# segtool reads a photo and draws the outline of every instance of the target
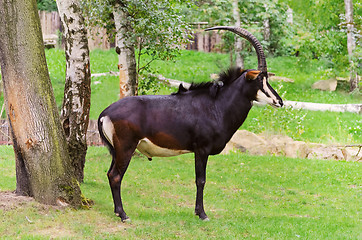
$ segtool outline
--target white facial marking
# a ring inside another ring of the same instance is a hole
[[[269,97],[265,95],[265,93],[260,90],[258,90],[257,93],[256,99],[257,101],[262,103],[273,104],[273,100]]]
[[[103,133],[107,139],[111,144],[113,146],[114,146],[113,141],[113,136],[115,132],[114,126],[112,122],[108,116],[105,116],[103,117],[99,120],[103,123],[102,128]]]
[[[263,81],[263,90],[271,97],[269,97],[266,95],[260,90],[257,92],[257,101],[264,102],[269,104],[274,105],[279,102],[277,98],[270,89],[267,84],[267,80],[264,76]]]
[[[190,153],[190,151],[186,150],[176,150],[165,148],[158,146],[153,143],[148,139],[146,138],[144,138],[140,140],[137,147],[138,150],[147,157],[149,158],[156,157],[165,157],[176,156],[181,154]]]

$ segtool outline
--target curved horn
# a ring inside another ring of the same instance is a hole
[[[205,29],[205,31],[216,30],[227,30],[232,32],[244,38],[250,42],[252,44],[256,51],[258,59],[258,70],[267,73],[267,66],[265,57],[264,52],[260,43],[255,36],[254,36],[249,32],[246,30],[242,28],[226,26],[217,26],[211,28]]]

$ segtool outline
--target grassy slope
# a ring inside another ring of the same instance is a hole
[[[205,207],[211,221],[202,223],[193,213],[195,193],[194,175],[192,155],[187,155],[171,158],[156,158],[150,163],[146,158],[134,157],[124,179],[123,196],[126,211],[132,219],[132,224],[123,224],[113,215],[113,206],[106,176],[106,172],[109,166],[110,158],[105,148],[90,147],[85,172],[85,182],[82,186],[83,193],[95,201],[95,205],[89,210],[72,211],[74,210],[60,211],[33,203],[24,205],[9,211],[0,210],[2,217],[0,224],[0,238],[45,239],[57,237],[79,239],[117,239],[121,238],[132,239],[238,239],[242,238],[267,239],[357,239],[362,237],[360,226],[361,196],[361,184],[362,180],[360,163],[313,160],[303,160],[278,157],[257,157],[238,154],[211,157],[208,167],[208,176],[205,192]],[[0,191],[14,189],[14,160],[11,156],[12,147],[0,147],[0,168],[12,181],[0,183]]]

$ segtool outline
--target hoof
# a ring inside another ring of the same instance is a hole
[[[131,222],[130,218],[125,214],[123,214],[115,213],[116,216],[121,218],[121,221],[125,223],[127,223]]]
[[[121,219],[123,223],[131,223],[131,219],[128,217],[125,219]]]
[[[205,213],[197,214],[196,212],[196,215],[198,215],[200,220],[205,221],[209,221],[210,220],[206,214]]]

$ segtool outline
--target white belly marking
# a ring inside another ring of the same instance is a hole
[[[145,138],[144,138],[140,140],[137,147],[138,150],[147,157],[149,158],[156,157],[165,157],[176,156],[181,154],[190,153],[190,151],[186,150],[177,150],[165,148],[160,147],[151,142],[149,139]]]

